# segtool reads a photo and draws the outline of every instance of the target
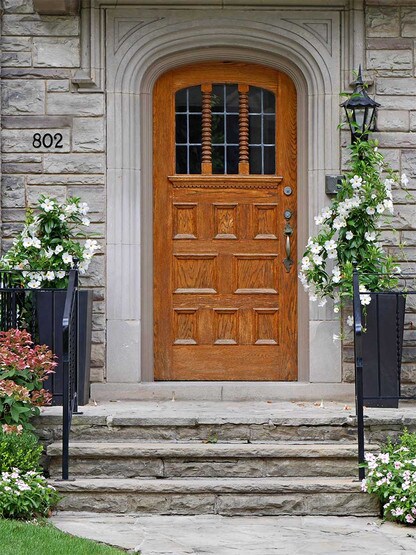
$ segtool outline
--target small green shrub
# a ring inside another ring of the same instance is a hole
[[[396,443],[389,441],[377,456],[371,453],[366,453],[367,478],[362,481],[362,490],[376,494],[382,503],[384,518],[401,522],[408,525],[416,524],[416,433],[409,433],[406,428]]]
[[[45,478],[35,471],[31,471],[24,473],[15,468],[10,472],[2,472],[0,480],[0,517],[4,518],[21,519],[30,519],[36,517],[45,517],[49,516],[51,511],[57,504],[60,498],[59,495],[53,486],[48,485]]]
[[[33,433],[25,431],[19,434],[14,432],[6,433],[0,430],[0,472],[9,472],[14,468],[18,468],[21,472],[36,471],[40,471],[40,460],[42,453],[42,446],[38,444],[38,439]]]

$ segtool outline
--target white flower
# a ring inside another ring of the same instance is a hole
[[[64,214],[60,214],[59,216],[59,220],[62,222],[64,222],[66,219],[66,215]]]
[[[376,239],[376,232],[365,232],[365,239],[370,242],[374,242]]]
[[[48,248],[45,252],[46,259],[47,257],[48,259],[52,257],[54,253],[54,252],[55,251],[50,248]]]
[[[54,201],[48,198],[45,198],[44,202],[39,206],[46,212],[49,212],[53,210],[54,206]]]
[[[336,249],[337,248],[337,244],[335,240],[332,239],[327,241],[324,244],[324,246],[327,251],[331,251]]]
[[[48,271],[45,276],[46,278],[46,280],[50,281],[54,280],[55,276],[54,272],[52,271]]]
[[[86,216],[86,215],[89,211],[89,207],[87,203],[83,202],[78,204],[78,211],[81,215]]]
[[[310,251],[314,254],[319,254],[323,249],[323,247],[318,244],[314,243],[313,242],[310,246]]]
[[[320,215],[319,216],[315,216],[314,220],[316,225],[320,225],[324,222],[324,218]]]
[[[55,248],[55,254],[58,254],[62,252],[63,250],[63,246],[61,245],[57,245]]]
[[[309,285],[306,277],[301,271],[298,276],[303,286],[305,291],[306,291],[309,289]]]
[[[337,312],[338,314],[340,310],[339,306],[335,305],[333,308],[333,312],[337,314]]]
[[[91,250],[93,251],[99,249],[100,247],[97,242],[96,240],[93,240],[87,239],[84,245],[85,250],[86,249]]]
[[[371,301],[371,298],[369,294],[361,294],[360,297],[361,304],[364,306],[367,305],[369,305]]]
[[[372,207],[370,206],[366,208],[366,213],[369,215],[374,215],[375,213],[375,209]]]
[[[88,226],[90,225],[90,221],[89,218],[85,217],[83,217],[81,221],[83,225]]]
[[[363,181],[362,177],[355,175],[351,180],[350,178],[350,182],[353,188],[354,189],[358,189],[361,185]]]
[[[312,302],[316,302],[317,300],[317,296],[315,294],[311,293],[310,292],[309,299]]]
[[[338,255],[336,250],[332,250],[328,251],[327,255],[329,259],[337,259],[337,257]]]
[[[73,260],[73,259],[72,255],[67,252],[66,252],[62,254],[62,259],[65,264],[72,264]]]
[[[409,180],[405,173],[404,172],[401,176],[401,184],[405,187],[409,184]]]
[[[395,266],[397,267],[393,268],[393,272],[399,274],[400,274],[402,270],[401,269],[399,266]]]
[[[361,489],[363,492],[367,492],[367,483],[366,479],[363,479],[361,483]]]
[[[323,307],[327,304],[327,300],[326,298],[322,298],[318,304],[319,307]]]
[[[324,207],[321,212],[321,214],[324,219],[328,219],[332,215],[332,211],[330,207]]]
[[[313,256],[313,261],[316,265],[320,266],[322,264],[323,260],[322,256],[317,254]]]
[[[83,261],[78,265],[79,273],[82,275],[84,275],[88,269],[90,262],[88,261]]]
[[[340,268],[337,266],[335,266],[332,271],[333,281],[335,283],[339,283],[341,279],[341,275]]]
[[[348,315],[347,320],[347,325],[351,327],[354,325],[354,319],[352,315]]]
[[[66,273],[65,271],[57,271],[56,273],[56,277],[59,279],[63,279],[65,277]]]
[[[333,223],[333,227],[338,230],[342,228],[342,227],[346,227],[346,220],[342,216],[338,216],[334,219]]]
[[[32,240],[32,243],[35,248],[40,249],[41,247],[41,242],[38,238],[34,237]]]
[[[301,263],[301,267],[302,271],[308,270],[309,269],[311,265],[311,261],[310,261],[309,257],[303,257]]]
[[[380,453],[378,456],[379,460],[384,463],[387,464],[388,464],[390,460],[389,453]]]
[[[66,214],[70,215],[75,213],[79,210],[78,209],[76,205],[77,204],[71,203],[66,206],[65,206],[64,210]]]
[[[22,242],[24,247],[27,248],[31,247],[33,244],[33,239],[30,237],[25,237]]]
[[[379,203],[376,207],[376,209],[377,213],[382,214],[384,213],[385,209],[385,208],[384,204]]]
[[[354,235],[351,231],[347,231],[346,234],[346,236],[345,236],[347,240],[351,240],[354,236]]]
[[[383,203],[386,209],[387,210],[391,213],[389,214],[393,214],[394,210],[394,208],[392,200],[388,199],[385,199]]]
[[[41,282],[33,279],[29,281],[27,285],[29,289],[35,289],[40,288]]]

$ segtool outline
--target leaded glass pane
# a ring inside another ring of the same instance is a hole
[[[272,92],[256,87],[249,87],[249,150],[250,174],[275,174],[276,143],[276,117],[275,96]]]
[[[197,174],[201,173],[201,152],[202,130],[202,97],[200,85],[178,91],[175,96],[175,120],[176,126],[175,130],[176,144],[176,173],[181,174]]]
[[[238,86],[233,84],[214,84],[212,91],[212,119],[213,173],[220,174],[238,174],[239,125],[239,99]]]

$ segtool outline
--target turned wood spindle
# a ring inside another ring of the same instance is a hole
[[[249,85],[239,85],[238,89],[239,91],[239,174],[245,175],[249,175],[249,102],[248,97]]]
[[[202,94],[202,155],[201,174],[212,174],[212,148],[211,144],[212,140],[212,126],[211,103],[212,84],[202,84],[201,88]]]

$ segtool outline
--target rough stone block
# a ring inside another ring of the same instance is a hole
[[[61,93],[48,93],[47,106],[47,114],[83,116],[93,116],[102,115],[104,112],[104,99],[103,95],[99,94]]]
[[[103,214],[105,209],[106,197],[105,192],[105,188],[101,186],[90,187],[76,186],[77,187],[70,186],[68,189],[68,194],[71,196],[77,196],[81,198],[85,203],[86,201],[90,208],[90,214],[96,213]]]
[[[407,8],[403,7],[401,13],[401,35],[404,37],[416,37],[416,7],[411,7]]]
[[[23,174],[42,173],[43,169],[43,163],[2,163],[2,172],[5,174]]]
[[[392,37],[399,36],[400,32],[400,17],[399,8],[379,6],[368,6],[366,12],[366,29],[368,37]]]
[[[375,70],[385,70],[396,71],[405,69],[409,70],[413,69],[413,55],[411,50],[369,50],[367,53],[367,68]]]
[[[47,91],[50,92],[68,92],[69,90],[69,80],[65,79],[66,80],[52,80],[47,82]]]
[[[13,81],[3,81],[2,86],[2,110],[3,114],[8,115],[42,114],[45,108],[45,87],[42,81],[17,80]]]
[[[70,77],[70,70],[61,68],[35,68],[2,68],[1,74],[4,79],[62,79]]]
[[[4,129],[2,135],[2,151],[5,152],[59,152],[69,152],[70,148],[70,132],[68,128],[60,129],[51,129],[41,131],[40,135],[41,135],[39,148],[33,146],[34,142],[34,135],[36,132],[34,129],[26,130],[28,129]],[[60,143],[63,147],[58,149],[54,146],[59,138],[55,139],[55,135],[59,133],[62,135],[62,139]],[[51,135],[49,136],[43,137],[46,135]],[[44,142],[47,146],[45,148]],[[48,146],[52,143],[51,147]]]
[[[92,261],[87,273],[83,278],[83,285],[86,287],[105,287],[105,256],[95,255]],[[94,362],[93,366],[100,366],[104,364],[104,351],[103,346],[93,345],[92,348],[92,359]]]
[[[48,187],[36,186],[27,186],[27,195],[28,205],[31,207],[35,206],[38,202],[39,196],[42,195],[47,195],[51,197],[55,198],[60,202],[65,202],[66,198],[66,188],[61,186]]]
[[[377,94],[384,95],[403,95],[416,96],[416,79],[412,78],[378,78],[376,84],[376,88]],[[413,103],[415,100],[413,98]],[[384,109],[384,103],[383,106]]]
[[[2,7],[5,13],[32,13],[34,12],[32,0],[3,0]]]
[[[396,207],[394,216],[392,219],[392,226],[397,229],[404,230],[416,230],[416,211],[414,205],[400,205]]]
[[[105,159],[103,155],[99,154],[45,154],[44,159],[44,172],[49,173],[104,173],[105,169]]]
[[[390,111],[379,109],[377,116],[377,127],[379,131],[409,131],[409,112],[402,110]]]
[[[99,152],[104,150],[104,120],[101,118],[74,118],[73,125],[73,152]]]
[[[47,37],[36,37],[33,39],[34,51],[34,66],[49,67],[79,67],[79,38]]]
[[[13,52],[26,51],[30,51],[32,47],[32,39],[29,37],[2,37],[0,40],[1,51],[6,52]]]
[[[105,345],[101,344],[92,344],[91,349],[91,366],[94,367],[100,367],[104,366],[105,362]]]
[[[2,208],[23,208],[25,205],[25,190],[24,177],[10,176],[3,175],[1,181],[1,190]]]
[[[97,185],[104,185],[104,175],[68,175],[62,174],[53,176],[45,174],[40,176],[28,176],[28,184],[33,185],[52,185],[56,184],[72,186]]]
[[[8,153],[2,153],[2,162],[5,163],[42,163],[42,155],[40,154],[13,153],[10,154]]]
[[[379,146],[379,149],[380,153],[384,156],[385,160],[392,168],[394,170],[398,171],[400,168],[400,150],[391,148],[393,149],[380,148]]]
[[[4,35],[27,36],[79,36],[79,17],[53,16],[39,16],[38,14],[28,15],[6,15],[3,16],[3,26],[2,31]]]
[[[401,156],[402,166],[402,171],[410,178],[416,177],[416,149],[409,149],[403,151]]]
[[[103,366],[99,366],[101,367],[92,367],[90,371],[90,381],[93,383],[100,383],[104,382],[105,376],[105,371]]]
[[[2,52],[0,59],[2,67],[27,67],[31,66],[32,61],[32,57],[30,52]]]
[[[19,129],[35,129],[33,130],[56,128],[67,127],[71,127],[72,123],[72,118],[67,116],[32,116],[21,115],[17,116],[4,116],[2,119],[2,128]]]

